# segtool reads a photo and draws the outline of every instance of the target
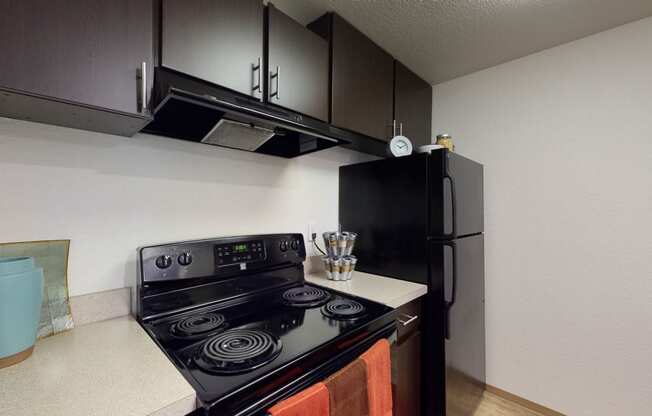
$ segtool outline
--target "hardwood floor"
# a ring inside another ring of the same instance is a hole
[[[518,404],[507,400],[492,393],[485,391],[483,399],[473,416],[544,416],[540,413],[537,413]]]

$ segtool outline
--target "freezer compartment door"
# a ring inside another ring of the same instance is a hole
[[[431,194],[430,205],[431,209],[430,228],[430,236],[439,239],[450,239],[484,232],[483,211],[483,165],[472,160],[446,150],[433,152],[430,162]]]
[[[484,298],[485,291],[484,276],[484,241],[483,234],[464,238],[433,244],[433,267],[442,266],[440,275],[443,280],[443,303],[445,351],[446,395],[446,416],[463,416],[472,415],[480,400],[485,386],[485,321]]]
[[[358,233],[354,253],[358,258],[357,270],[425,284],[427,283],[427,267],[428,179],[428,159],[426,155],[419,155],[374,161],[341,167],[339,171],[339,219],[343,230]]]

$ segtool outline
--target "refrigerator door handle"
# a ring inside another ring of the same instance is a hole
[[[449,234],[444,234],[444,238],[456,238],[457,236],[456,205],[456,201],[455,182],[453,178],[448,171],[443,177],[444,180],[448,180],[450,183],[451,205],[452,211],[452,232]]]
[[[451,247],[452,251],[452,281],[451,296],[450,300],[444,299],[445,305],[445,338],[450,340],[450,310],[456,302],[457,282],[457,246],[455,242],[447,242],[443,245]]]

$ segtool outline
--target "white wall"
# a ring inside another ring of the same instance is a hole
[[[363,154],[343,149],[332,149],[290,160],[141,134],[129,139],[121,137],[0,118],[0,242],[52,239],[72,239],[69,266],[69,286],[71,296],[134,285],[136,270],[136,247],[147,244],[215,236],[275,232],[307,232],[308,221],[314,222],[319,231],[337,228],[338,166],[372,158]]]
[[[486,242],[487,383],[573,416],[649,415],[652,409],[652,17],[439,85],[434,88],[433,132],[451,132],[459,152],[485,163]]]

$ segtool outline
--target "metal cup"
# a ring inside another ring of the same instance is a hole
[[[337,233],[337,256],[345,256],[346,254],[347,246],[348,234],[347,232],[343,232],[341,233]]]
[[[337,256],[338,233],[334,232],[327,232],[323,233],[324,241],[326,248],[327,254],[329,257],[333,257]]]
[[[351,279],[357,263],[358,261],[357,257],[353,256],[348,256],[348,259],[349,257],[351,263],[350,266],[349,274],[348,279]]]
[[[342,277],[342,259],[340,258],[333,258],[330,260],[331,266],[331,271],[333,278],[333,280],[340,281],[338,280],[343,280]]]
[[[326,232],[322,233],[324,244],[324,245],[327,255],[330,255],[329,244],[330,244],[329,240],[330,232]]]
[[[328,279],[332,280],[332,275],[330,263],[330,258],[327,256],[323,256],[322,259],[323,265],[324,263],[324,268],[326,272]]]
[[[356,241],[357,235],[357,233],[353,232],[348,232],[347,234],[346,247],[346,251],[345,255],[349,256],[352,255],[353,249]]]
[[[351,276],[351,261],[350,257],[347,256],[342,259],[342,263],[341,274],[342,280],[350,280]]]

